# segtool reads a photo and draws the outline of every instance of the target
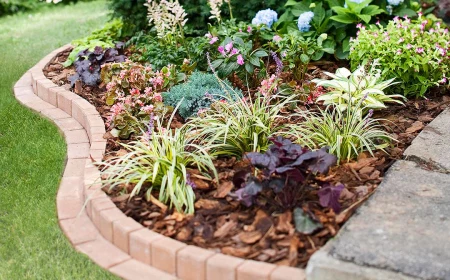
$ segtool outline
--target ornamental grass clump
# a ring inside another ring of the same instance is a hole
[[[448,78],[450,70],[450,58],[447,53],[449,49],[450,37],[447,29],[440,23],[419,15],[418,20],[411,20],[405,16],[402,20],[398,16],[385,27],[378,24],[368,29],[360,25],[357,39],[351,42],[350,58],[352,69],[356,68],[360,65],[364,65],[378,59],[382,69],[380,77],[383,81],[394,78],[402,82],[391,88],[396,92],[408,96],[423,97],[429,88],[436,86],[448,86]]]
[[[371,110],[364,118],[360,113],[359,105],[348,109],[344,112],[334,106],[330,106],[325,109],[321,109],[317,112],[302,112],[297,115],[303,117],[305,121],[291,126],[291,135],[295,135],[297,143],[307,146],[312,149],[326,146],[329,147],[329,153],[336,155],[339,163],[342,160],[350,160],[356,158],[361,152],[368,151],[372,156],[374,151],[386,148],[393,139],[383,128],[379,121],[381,120],[372,118],[373,111]]]
[[[311,80],[318,85],[332,90],[317,98],[317,101],[323,101],[325,105],[335,105],[339,110],[343,111],[350,107],[354,107],[361,102],[360,108],[365,112],[370,109],[382,109],[386,108],[385,103],[393,103],[404,104],[398,99],[404,99],[403,95],[389,95],[384,93],[385,89],[395,84],[394,79],[384,80],[380,79],[381,71],[377,69],[378,63],[374,61],[369,70],[365,70],[364,66],[359,66],[353,73],[345,68],[338,68],[335,74],[323,72],[333,79],[330,80],[318,79]]]
[[[123,156],[112,158],[103,163],[105,167],[102,171],[103,183],[111,189],[117,187],[125,190],[131,186],[130,198],[144,190],[146,194],[147,200],[151,200],[155,190],[159,194],[157,199],[171,208],[175,208],[178,212],[193,213],[195,196],[193,189],[195,185],[190,181],[188,168],[194,168],[203,173],[203,176],[208,176],[210,171],[217,180],[217,172],[205,146],[196,145],[187,141],[185,128],[172,130],[170,126],[174,113],[166,126],[163,126],[159,118],[151,118],[148,132],[137,140],[127,144],[120,144],[130,152]],[[153,128],[153,121],[156,122],[156,129]]]
[[[279,123],[283,118],[280,111],[294,101],[294,96],[285,97],[278,95],[262,95],[258,94],[253,98],[250,97],[242,98],[234,92],[227,97],[225,101],[214,103],[211,109],[206,111],[198,117],[191,120],[187,125],[189,128],[192,142],[208,146],[215,145],[215,147],[211,152],[216,156],[236,157],[241,158],[246,152],[265,152],[269,145],[269,139],[281,131],[285,126]]]

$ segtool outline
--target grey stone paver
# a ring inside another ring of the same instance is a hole
[[[450,171],[450,109],[446,109],[429,124],[422,131],[413,141],[411,145],[405,150],[404,155],[407,157],[414,157],[427,162],[431,162],[438,169],[444,169],[440,171]]]
[[[374,268],[395,272],[421,279],[450,279],[450,175],[441,173],[424,170],[415,163],[410,161],[397,161],[391,168],[377,191],[357,212],[347,223],[336,239],[328,244],[329,255],[335,259],[354,264],[362,268]],[[357,279],[387,279],[383,277],[377,277],[373,274],[371,278],[354,278]],[[347,277],[337,277],[338,273],[329,279],[349,279]],[[312,277],[307,279],[328,279],[323,277],[319,278]],[[310,272],[315,264],[311,263]],[[328,260],[330,266],[333,262]],[[399,274],[397,279],[402,279]]]

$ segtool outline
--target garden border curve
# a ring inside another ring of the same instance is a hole
[[[271,280],[305,279],[305,273],[302,269],[237,258],[183,243],[151,231],[124,214],[101,189],[100,172],[92,163],[102,160],[106,147],[106,140],[102,138],[105,133],[105,124],[94,106],[76,94],[58,86],[44,76],[43,69],[58,53],[70,47],[70,44],[53,51],[22,76],[14,87],[14,95],[19,102],[44,116],[56,124],[64,136],[67,146],[67,161],[56,198],[59,225],[75,249],[87,255],[100,266],[125,279],[166,279],[231,280],[235,279],[244,280],[258,279]]]

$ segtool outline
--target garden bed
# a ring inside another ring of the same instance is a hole
[[[292,266],[305,267],[309,257],[335,235],[357,207],[371,195],[381,181],[384,174],[394,161],[402,158],[403,152],[424,126],[436,117],[447,104],[449,98],[437,92],[428,94],[428,99],[407,101],[406,106],[392,105],[387,109],[375,112],[375,117],[387,119],[384,123],[388,132],[392,133],[397,141],[387,148],[385,153],[378,151],[373,156],[367,153],[360,154],[357,160],[348,162],[332,168],[326,176],[319,176],[316,180],[333,184],[343,183],[345,188],[340,195],[341,210],[337,215],[332,209],[322,207],[318,202],[317,196],[318,188],[311,186],[302,199],[303,210],[322,223],[322,227],[307,235],[295,231],[292,211],[283,209],[267,201],[261,201],[251,207],[245,207],[229,193],[235,191],[232,180],[234,175],[242,170],[251,169],[250,163],[245,160],[238,161],[234,158],[214,160],[214,164],[219,172],[220,185],[192,172],[191,177],[195,185],[196,211],[194,215],[186,215],[170,210],[164,205],[155,200],[147,201],[144,194],[145,190],[130,199],[129,194],[116,190],[106,190],[118,207],[127,215],[154,231],[186,243],[243,258]],[[93,104],[106,122],[110,113],[110,106],[106,105],[104,92],[101,88],[82,86],[78,84],[75,88],[75,92]],[[65,69],[60,65],[69,54],[69,50],[59,54],[43,71],[56,84],[69,88],[67,77],[75,72],[69,68]],[[107,132],[104,136],[108,141],[105,159],[126,153],[118,143],[128,143]],[[316,65],[309,73],[321,77],[321,71]],[[177,118],[173,127],[181,126],[183,119]],[[325,64],[328,71],[332,71],[329,64]]]

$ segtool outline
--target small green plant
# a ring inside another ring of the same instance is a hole
[[[375,67],[378,65],[375,61],[367,72],[363,66],[358,67],[353,73],[345,68],[338,68],[335,74],[323,72],[333,79],[331,80],[315,79],[311,81],[319,86],[332,89],[332,90],[318,97],[316,101],[324,101],[324,105],[335,105],[340,110],[346,110],[349,106],[354,107],[357,103],[361,103],[361,107],[365,112],[369,109],[379,109],[386,108],[385,103],[392,102],[403,104],[403,102],[396,99],[404,99],[403,95],[388,95],[384,93],[384,89],[394,84],[394,79],[383,81],[380,79],[381,71]]]
[[[358,65],[365,64],[378,59],[383,68],[381,74],[380,78],[384,80],[395,78],[402,83],[393,88],[394,90],[407,96],[423,97],[428,89],[435,86],[448,85],[447,79],[450,74],[450,58],[448,55],[450,36],[445,26],[439,22],[434,22],[429,18],[425,18],[420,16],[418,20],[410,20],[409,18],[401,19],[397,17],[385,27],[378,25],[368,29],[361,27],[357,39],[351,43],[351,48],[350,57],[352,68],[356,68]]]
[[[64,63],[64,67],[67,67],[73,64],[73,62],[77,59],[77,55],[82,51],[88,49],[88,51],[94,51],[95,47],[100,47],[104,49],[111,48],[115,46],[115,42],[119,41],[122,36],[121,29],[122,31],[123,22],[119,19],[117,19],[112,21],[105,24],[103,28],[93,31],[92,34],[84,38],[71,41],[74,48],[69,55],[67,59]]]
[[[284,97],[277,95],[258,95],[254,98],[241,98],[235,92],[233,97],[229,96],[226,101],[220,101],[213,104],[211,109],[206,111],[198,117],[191,120],[187,125],[189,128],[192,141],[201,145],[217,145],[212,152],[214,155],[233,156],[240,158],[247,152],[265,152],[269,145],[269,138],[274,136],[285,127],[280,122],[284,117],[280,114],[281,109],[285,107],[293,101],[294,96]]]
[[[355,158],[362,152],[367,151],[373,155],[373,151],[386,148],[393,139],[383,128],[379,123],[377,119],[372,119],[372,110],[365,117],[361,117],[359,105],[344,112],[336,107],[330,106],[325,109],[319,109],[319,113],[309,112],[298,113],[306,120],[303,122],[292,126],[291,130],[291,134],[297,138],[296,142],[302,145],[305,145],[312,149],[327,146],[329,147],[329,152],[337,156],[339,162],[342,160],[349,160]]]
[[[315,39],[311,37],[303,37],[301,32],[297,30],[294,30],[282,37],[278,36],[274,36],[274,41],[278,48],[278,51],[282,57],[294,74],[295,79],[299,80],[303,80],[304,74],[306,73],[308,64],[312,61],[316,61],[321,59],[325,53],[334,54],[334,41],[327,40],[327,34],[323,33]]]
[[[161,120],[151,118],[148,132],[137,140],[127,144],[120,144],[130,152],[123,156],[111,159],[103,163],[105,167],[102,172],[105,177],[104,183],[111,189],[115,187],[125,188],[133,185],[130,198],[144,190],[148,199],[152,196],[152,191],[158,191],[159,195],[158,199],[165,204],[169,204],[170,208],[174,207],[178,212],[193,213],[195,196],[193,189],[195,185],[190,181],[188,168],[194,168],[203,173],[203,175],[209,177],[208,172],[212,172],[215,178],[219,178],[211,158],[204,147],[187,142],[184,128],[172,130],[170,126],[174,114],[173,113],[167,125],[163,127]],[[153,122],[156,122],[156,129],[153,128]]]
[[[199,72],[194,72],[193,74],[186,83],[174,86],[167,92],[162,94],[165,105],[174,107],[180,103],[180,106],[178,111],[181,116],[186,119],[206,109],[210,108],[210,105],[216,101],[222,100],[226,100],[227,94],[223,87],[213,74],[207,74]],[[231,89],[231,85],[228,81],[224,81],[226,87]],[[236,89],[235,90],[241,97],[242,93]]]
[[[264,65],[260,59],[269,55],[264,49],[258,48],[254,49],[252,41],[245,41],[240,37],[237,36],[233,39],[228,37],[218,46],[217,51],[218,53],[213,54],[214,59],[212,62],[212,68],[217,71],[220,76],[225,78],[234,73],[240,77],[240,78],[245,80],[248,75],[253,76],[255,67],[260,68]]]

